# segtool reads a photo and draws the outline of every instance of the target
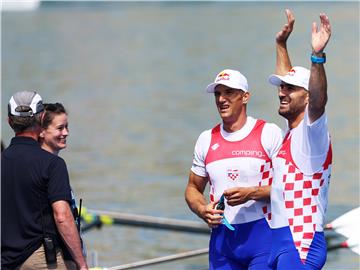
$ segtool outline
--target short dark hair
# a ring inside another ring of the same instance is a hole
[[[51,123],[56,115],[63,114],[67,114],[67,112],[64,107],[61,103],[44,103],[44,115],[42,121],[41,127],[46,129]]]
[[[24,116],[16,116],[9,114],[9,124],[15,133],[20,133],[30,128],[37,127],[35,126],[40,126],[41,114],[42,113],[38,113],[32,116],[22,117]]]

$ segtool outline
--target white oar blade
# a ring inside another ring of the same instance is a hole
[[[352,251],[359,255],[360,255],[360,251],[359,244],[358,246],[351,248]]]
[[[342,227],[335,228],[335,231],[340,234],[347,238],[359,238],[358,227],[357,228],[356,224],[350,224],[346,226],[340,226]],[[359,224],[358,222],[357,224]]]
[[[350,225],[354,226],[355,225],[360,224],[360,207],[357,207],[344,214],[336,219],[326,226],[327,228],[331,228],[335,230],[336,230],[341,227],[346,227]]]
[[[360,206],[347,212],[330,223],[325,226],[325,229],[331,229],[347,238],[347,240],[341,244],[341,248],[342,247],[350,248],[354,252],[360,255],[360,246],[359,248],[360,240],[360,232],[358,228],[360,221]]]
[[[359,240],[360,240],[359,234],[358,234],[354,236],[349,238],[346,242],[348,246],[351,250],[359,255],[360,255]]]

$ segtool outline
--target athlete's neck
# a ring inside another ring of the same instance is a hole
[[[243,115],[245,116],[240,117],[236,120],[238,121],[227,121],[223,120],[223,128],[226,132],[230,133],[235,132],[241,129],[246,123],[247,119],[247,115]]]
[[[297,127],[304,118],[304,113],[306,112],[302,112],[292,119],[287,119],[288,121],[288,125],[289,129],[293,129],[293,128]]]

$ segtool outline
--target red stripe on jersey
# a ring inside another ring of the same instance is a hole
[[[211,139],[210,146],[207,153],[205,160],[205,165],[206,165],[212,162],[228,158],[246,157],[262,159],[266,161],[271,161],[267,154],[262,145],[261,140],[261,136],[265,121],[261,120],[257,120],[254,127],[250,133],[243,139],[239,141],[233,141],[233,142],[225,140],[221,134],[220,128],[220,124],[213,128],[211,132]]]

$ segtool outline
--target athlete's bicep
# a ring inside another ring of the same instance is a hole
[[[208,178],[206,177],[201,176],[196,174],[192,171],[190,171],[188,183],[188,188],[191,188],[196,190],[200,193],[203,193],[206,187],[208,180]]]

